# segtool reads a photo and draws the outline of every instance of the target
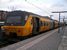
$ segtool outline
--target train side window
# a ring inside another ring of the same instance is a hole
[[[48,22],[47,25],[48,27]]]
[[[45,23],[44,21],[44,25],[45,27]]]
[[[48,22],[47,25],[48,27]]]
[[[33,19],[31,19],[30,23],[31,21],[31,26],[33,23]]]
[[[44,26],[44,22],[42,20],[42,26]]]
[[[43,21],[43,25],[44,27],[44,23]]]
[[[31,19],[31,26],[33,24]]]
[[[48,23],[47,21],[47,25],[48,27]]]
[[[44,26],[44,22],[42,20],[41,22],[41,26]]]
[[[43,27],[44,26],[44,22],[42,22]]]
[[[42,27],[43,25],[43,20],[42,22]]]
[[[47,22],[45,22],[45,26],[47,26]]]
[[[48,22],[46,22],[45,25],[48,26]]]
[[[42,20],[41,22],[41,27],[42,25]]]

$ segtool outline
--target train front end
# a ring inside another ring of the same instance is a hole
[[[1,27],[2,29],[2,30],[6,36],[12,37],[21,36],[25,36],[29,35],[27,28],[25,25],[26,23],[26,19],[24,18],[26,18],[25,14],[18,12],[19,13],[15,12],[12,12],[8,13],[8,14],[6,18],[5,24],[6,25]]]

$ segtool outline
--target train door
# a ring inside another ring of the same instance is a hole
[[[35,17],[33,17],[33,18],[33,34],[37,34],[39,31],[40,26],[39,21],[40,23],[39,18]]]

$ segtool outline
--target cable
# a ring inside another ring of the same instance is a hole
[[[24,1],[31,5],[43,11],[43,12],[47,12],[45,13],[50,14],[48,12],[39,7],[34,4],[31,3],[26,0]],[[16,8],[12,7],[12,10]],[[10,0],[11,3],[13,0]]]
[[[49,14],[48,12],[37,6],[31,3],[26,0],[25,1],[33,6],[34,6],[39,9]]]

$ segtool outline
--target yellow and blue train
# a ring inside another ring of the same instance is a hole
[[[53,29],[57,28],[59,25],[58,26],[59,22],[58,21],[51,19],[45,16],[36,15],[36,14],[30,12],[22,11],[16,10],[18,11],[12,11],[7,13],[6,20],[5,21],[5,25],[1,27],[4,32],[5,35],[8,36],[14,36],[23,37],[39,34],[37,33],[41,32]]]

